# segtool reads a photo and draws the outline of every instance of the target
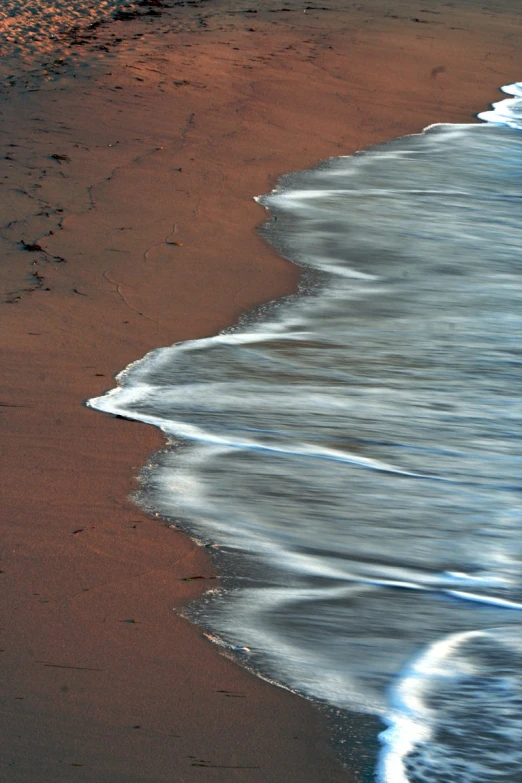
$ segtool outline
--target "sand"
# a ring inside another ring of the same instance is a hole
[[[227,0],[218,6],[203,3],[103,26],[62,42],[62,63],[42,46],[38,67],[27,55],[21,77],[3,66],[2,123],[0,171],[2,266],[0,270],[4,388],[0,401],[3,429],[2,595],[3,743],[0,778],[8,783],[131,783],[205,780],[259,783],[363,780],[363,763],[343,769],[330,746],[321,714],[301,698],[253,677],[226,658],[178,613],[187,602],[218,583],[205,550],[159,520],[145,517],[129,498],[146,457],[163,444],[159,432],[138,424],[105,416],[84,407],[84,400],[113,386],[112,375],[154,347],[216,333],[254,305],[295,290],[299,271],[274,253],[255,233],[264,213],[251,197],[271,190],[280,174],[442,121],[465,122],[499,96],[497,87],[520,78],[520,14],[514,1],[477,9],[472,2],[430,3],[377,1],[344,9],[335,1],[322,8],[295,2],[252,8]]]

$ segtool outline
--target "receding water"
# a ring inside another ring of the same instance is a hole
[[[97,409],[158,425],[169,436],[169,445],[144,472],[143,504],[175,520],[203,542],[215,544],[227,586],[204,597],[191,612],[222,645],[240,652],[245,664],[275,681],[335,707],[378,715],[386,724],[377,774],[385,783],[477,783],[522,781],[522,511],[521,507],[522,361],[522,86],[503,88],[513,96],[482,115],[485,124],[443,125],[282,178],[275,192],[257,199],[272,215],[262,234],[286,256],[307,268],[301,294],[257,311],[237,327],[215,337],[158,349],[121,373],[117,390],[88,403]]]

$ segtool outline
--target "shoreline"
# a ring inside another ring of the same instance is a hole
[[[319,714],[303,699],[255,678],[218,653],[177,611],[203,592],[214,572],[204,549],[142,513],[127,499],[146,456],[162,446],[162,435],[135,423],[99,415],[80,404],[111,386],[110,377],[157,346],[216,333],[257,304],[295,291],[301,270],[278,256],[256,233],[263,214],[251,197],[271,190],[280,174],[419,130],[433,122],[469,122],[495,98],[501,85],[518,78],[513,18],[465,9],[444,9],[432,25],[413,2],[403,2],[398,19],[373,11],[302,10],[297,4],[250,13],[232,4],[190,24],[196,29],[164,33],[172,10],[153,22],[159,30],[138,38],[141,21],[119,22],[128,37],[101,59],[77,58],[74,71],[65,67],[33,91],[2,97],[4,124],[2,171],[6,206],[2,237],[6,263],[2,274],[7,386],[2,404],[5,426],[7,495],[2,566],[7,606],[4,649],[6,732],[2,766],[8,783],[82,780],[100,783],[199,779],[206,767],[215,781],[362,780],[338,765]]]

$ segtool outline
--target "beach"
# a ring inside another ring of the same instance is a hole
[[[378,4],[350,8],[271,4],[249,9],[233,3],[184,7],[143,6],[160,14],[126,19],[63,39],[58,57],[38,53],[38,69],[25,57],[20,77],[5,73],[2,95],[2,297],[5,388],[2,397],[5,496],[2,534],[4,713],[2,776],[9,783],[92,781],[99,783],[211,780],[281,781],[362,780],[355,756],[352,770],[342,767],[329,743],[327,729],[319,713],[303,699],[252,676],[226,657],[179,614],[185,605],[219,581],[205,550],[170,525],[144,515],[130,498],[147,457],[164,443],[156,430],[87,409],[83,402],[113,386],[113,375],[154,348],[217,333],[258,304],[296,291],[300,270],[277,255],[256,233],[265,213],[252,197],[269,192],[280,174],[410,133],[436,122],[467,122],[499,97],[498,87],[521,76],[517,45],[521,16],[514,2],[486,11],[471,4]]]

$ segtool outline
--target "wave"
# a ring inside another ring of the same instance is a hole
[[[99,410],[153,424],[167,433],[168,445],[143,471],[140,501],[151,511],[174,521],[211,549],[224,577],[224,588],[209,593],[189,611],[215,641],[263,676],[334,707],[379,715],[387,724],[378,772],[383,783],[518,780],[520,727],[512,715],[520,697],[518,673],[522,620],[522,559],[520,497],[522,403],[520,398],[522,303],[520,282],[522,123],[522,82],[502,88],[510,96],[479,116],[485,124],[434,125],[414,135],[283,177],[273,192],[256,200],[271,213],[261,233],[285,256],[307,268],[300,294],[256,311],[232,329],[214,337],[160,348],[120,373],[117,388],[87,404]]]

